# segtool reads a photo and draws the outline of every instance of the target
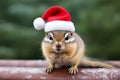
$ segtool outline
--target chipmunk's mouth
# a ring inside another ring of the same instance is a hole
[[[61,49],[59,48],[55,49],[58,51],[61,51]]]
[[[62,53],[64,51],[62,49],[58,48],[54,50],[56,53]]]
[[[58,46],[53,47],[55,46],[52,47],[52,51],[56,53],[60,53],[64,52],[65,48],[61,46],[56,45]]]

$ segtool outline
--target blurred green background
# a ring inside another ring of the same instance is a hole
[[[120,59],[120,0],[0,0],[0,59],[43,59],[42,53],[40,48],[40,44],[44,36],[44,30],[40,31],[36,31],[33,26],[33,20],[38,17],[39,17],[43,14],[46,9],[52,6],[57,5],[61,6],[67,9],[70,13],[73,21],[76,27],[76,32],[82,37],[85,42],[86,46],[86,52],[85,54],[90,57],[103,59],[118,60]]]

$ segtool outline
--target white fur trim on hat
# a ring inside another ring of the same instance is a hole
[[[57,30],[64,30],[74,32],[75,31],[75,27],[73,23],[74,22],[68,21],[50,21],[52,22],[47,22],[45,25],[45,30],[44,28],[45,32],[47,32]]]
[[[40,18],[36,18],[33,23],[34,27],[36,30],[40,30],[44,28],[45,26],[45,21],[43,19],[39,17]]]

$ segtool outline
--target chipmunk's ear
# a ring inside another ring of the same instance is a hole
[[[69,31],[69,33],[68,31],[69,35],[71,35],[72,37],[73,33],[74,32]]]
[[[64,36],[67,34],[70,36],[74,35],[72,34],[74,33],[70,31],[66,31],[64,34]]]
[[[45,34],[47,35],[52,34],[53,36],[53,32],[46,32]]]
[[[73,32],[70,32],[71,36],[73,35]]]
[[[46,32],[45,35],[48,35],[49,33],[50,32]]]

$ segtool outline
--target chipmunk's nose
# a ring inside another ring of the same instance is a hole
[[[60,49],[62,47],[60,46],[62,45],[58,44],[57,43],[56,48]]]

